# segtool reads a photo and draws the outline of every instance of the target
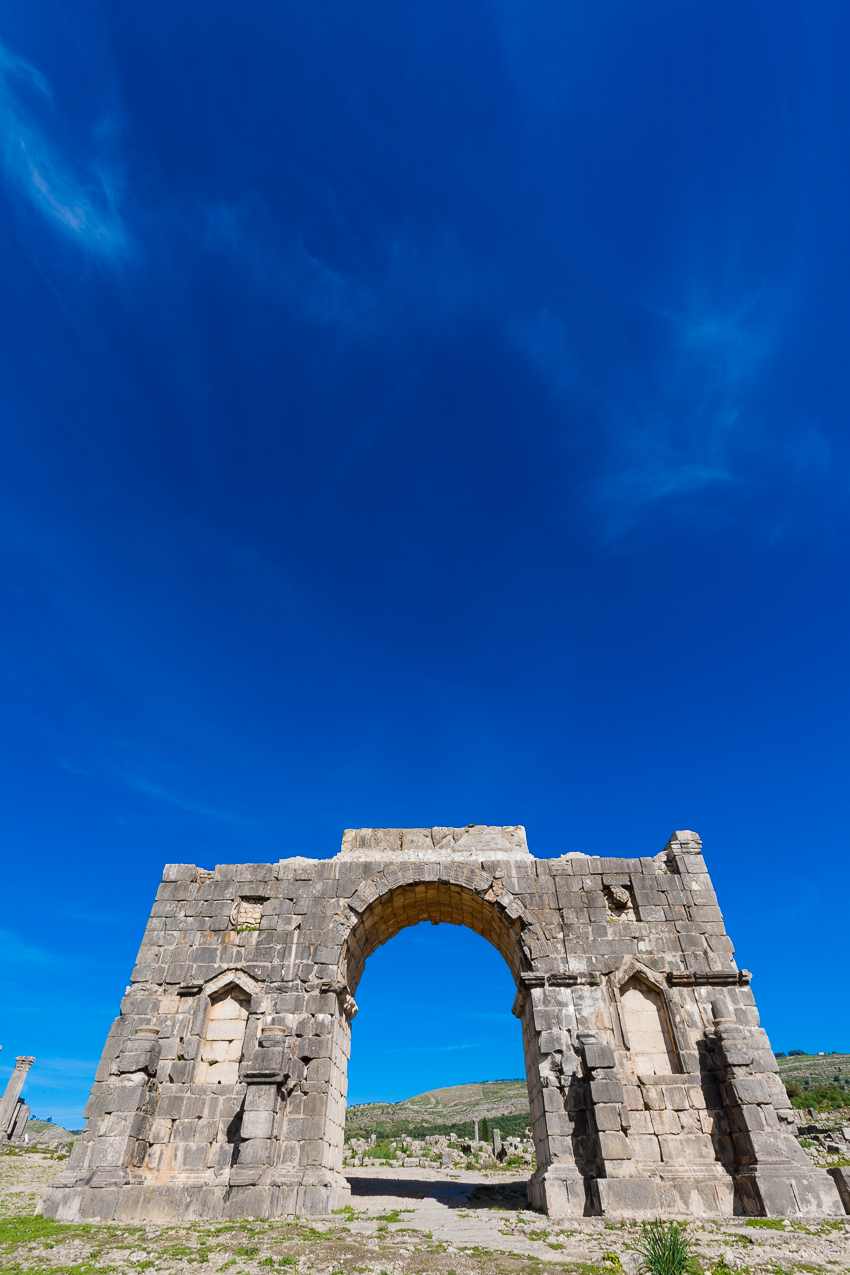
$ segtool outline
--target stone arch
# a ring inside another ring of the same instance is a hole
[[[383,871],[361,885],[357,896],[349,901],[349,919],[342,941],[339,968],[339,978],[354,996],[369,955],[403,929],[423,922],[457,924],[471,929],[489,941],[503,956],[518,987],[522,971],[528,969],[545,940],[534,919],[509,891],[497,887],[492,877],[482,871],[473,875],[473,882],[448,879],[393,881]]]

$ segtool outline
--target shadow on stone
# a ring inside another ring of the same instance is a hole
[[[351,1187],[351,1202],[355,1209],[365,1200],[384,1197],[417,1200],[432,1198],[451,1208],[476,1209],[489,1209],[495,1207],[528,1208],[525,1180],[488,1184],[434,1180],[387,1178],[367,1178],[351,1176],[347,1179]]]

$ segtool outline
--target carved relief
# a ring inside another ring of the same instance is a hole
[[[636,920],[634,901],[630,889],[625,885],[606,885],[604,888],[607,916],[608,921],[615,921]]]

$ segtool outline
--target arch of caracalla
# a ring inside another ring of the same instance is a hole
[[[836,1182],[810,1161],[796,1140],[794,1118],[750,989],[750,973],[737,967],[696,833],[677,831],[660,854],[642,859],[569,853],[559,858],[534,859],[521,826],[350,830],[333,859],[288,858],[272,864],[166,866],[126,995],[108,1036],[85,1114],[88,1121],[65,1170],[43,1194],[43,1212],[61,1220],[169,1221],[327,1213],[348,1204],[351,1190],[342,1170],[346,1091],[357,987],[369,955],[403,928],[425,921],[469,926],[500,950],[517,984],[513,1012],[521,1021],[537,1168],[528,1186],[530,1202],[555,1216],[763,1215],[844,1216]],[[456,970],[473,1002],[478,991],[468,970]]]

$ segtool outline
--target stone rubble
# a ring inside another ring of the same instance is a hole
[[[455,1165],[470,1169],[494,1167],[506,1163],[530,1168],[534,1166],[534,1145],[531,1138],[509,1137],[499,1142],[498,1152],[488,1142],[459,1138],[455,1134],[443,1135],[428,1135],[421,1139],[401,1136],[385,1145],[375,1143],[375,1134],[369,1139],[353,1137],[346,1140],[343,1155],[343,1168],[384,1165],[407,1168],[440,1166],[446,1168]],[[377,1154],[370,1154],[374,1148]]]

